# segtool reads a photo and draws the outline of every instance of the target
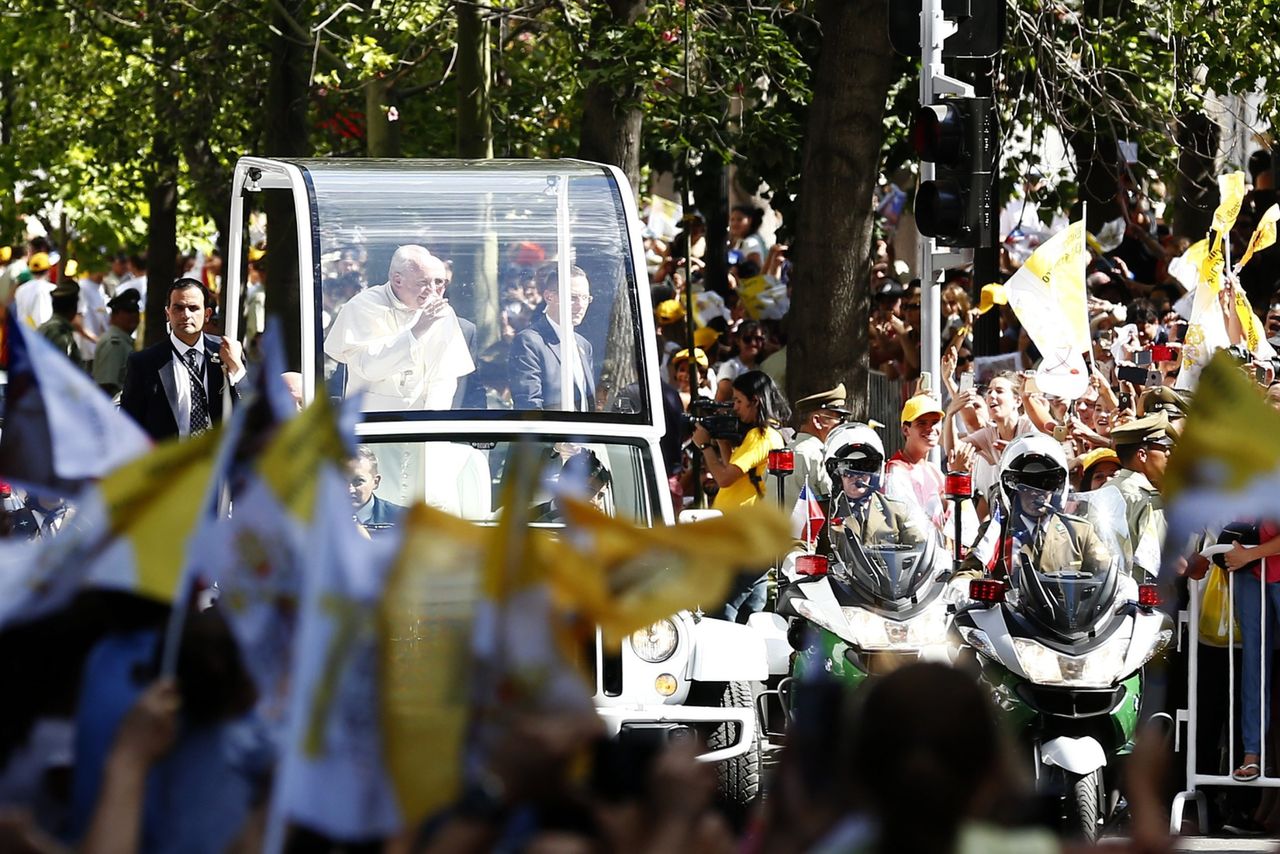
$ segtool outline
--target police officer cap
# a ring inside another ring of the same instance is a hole
[[[74,282],[63,281],[58,284],[51,293],[51,297],[57,299],[73,297],[78,297],[80,292],[79,286]]]
[[[1185,398],[1173,389],[1165,386],[1161,386],[1144,391],[1139,399],[1140,412],[1147,414],[1163,411],[1171,420],[1187,416],[1188,404]]]
[[[124,289],[106,304],[112,311],[116,311],[120,310],[134,312],[140,311],[140,294],[136,289],[132,288]]]
[[[850,413],[846,406],[847,396],[844,384],[840,383],[834,388],[804,397],[796,401],[795,409],[801,413],[806,413],[821,409],[828,410],[846,416]]]
[[[1110,434],[1117,447],[1150,443],[1171,445],[1175,435],[1171,429],[1167,414],[1160,410],[1114,428]]]

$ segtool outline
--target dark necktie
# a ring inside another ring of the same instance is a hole
[[[183,361],[190,376],[191,394],[191,405],[189,435],[195,436],[209,429],[210,423],[208,403],[199,351],[192,347],[184,354]]]

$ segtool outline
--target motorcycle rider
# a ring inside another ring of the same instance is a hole
[[[828,435],[824,451],[824,466],[831,479],[833,495],[829,507],[829,537],[834,547],[841,548],[843,538],[854,539],[865,545],[888,543],[914,545],[924,541],[926,534],[906,503],[886,496],[881,490],[884,484],[885,458],[883,443],[874,429],[864,424],[847,424],[837,428]]]
[[[1042,433],[1020,437],[1012,442],[1001,457],[998,474],[1001,504],[980,533],[978,541],[964,562],[965,570],[985,569],[988,574],[1007,577],[1016,569],[1029,567],[1042,574],[1053,575],[1065,572],[1099,573],[1111,564],[1112,554],[1088,520],[1065,513],[1063,509],[1068,487],[1068,464],[1060,444]]]

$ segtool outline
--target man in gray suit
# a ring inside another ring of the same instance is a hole
[[[512,396],[516,409],[562,409],[562,331],[560,327],[562,297],[569,299],[569,317],[574,328],[581,323],[591,302],[590,286],[585,271],[575,266],[570,271],[568,294],[559,287],[558,271],[553,269],[543,282],[542,289],[545,311],[515,337],[511,346],[509,365]],[[577,357],[571,367],[573,386],[570,408],[576,411],[591,411],[595,409],[594,363],[591,344],[582,335],[573,332],[577,345]]]

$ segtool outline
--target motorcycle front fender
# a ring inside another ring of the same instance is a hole
[[[1074,738],[1062,736],[1050,740],[1042,744],[1040,750],[1041,760],[1044,765],[1058,767],[1077,775],[1083,776],[1107,765],[1107,756],[1099,742],[1091,737]]]

